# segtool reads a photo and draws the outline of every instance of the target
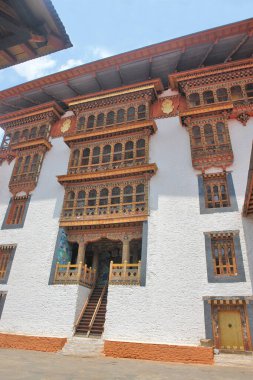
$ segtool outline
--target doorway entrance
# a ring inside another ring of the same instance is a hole
[[[244,351],[243,335],[242,328],[240,310],[236,310],[232,311],[218,311],[218,321],[220,332],[220,348],[223,349],[233,350],[240,351]]]

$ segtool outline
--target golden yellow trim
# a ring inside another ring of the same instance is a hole
[[[90,132],[76,133],[72,135],[64,137],[64,141],[67,142],[83,139],[90,138],[94,136],[98,137],[102,137],[112,133],[116,133],[129,132],[136,130],[140,128],[146,128],[151,126],[153,129],[155,133],[157,129],[156,123],[152,120],[147,120],[149,121],[137,122],[129,124],[122,124],[112,127],[105,128],[104,130],[100,131]]]
[[[231,109],[233,109],[233,104],[232,102],[228,102],[224,104],[214,105],[208,106],[208,105],[200,107],[195,107],[189,110],[184,112],[180,112],[179,115],[181,117],[194,115],[206,113],[210,112],[226,110]]]
[[[99,225],[127,223],[135,222],[139,222],[146,221],[148,217],[147,215],[143,215],[141,216],[123,217],[109,219],[111,218],[109,218],[101,220],[95,220],[75,221],[60,221],[60,227],[64,227],[87,226]]]
[[[74,101],[69,103],[69,106],[73,106],[73,105],[85,103],[101,99],[104,99],[117,96],[120,95],[128,94],[129,93],[136,92],[147,89],[154,89],[156,93],[155,86],[156,85],[146,85],[148,86],[143,86],[135,88],[132,88],[128,90],[123,91],[119,91],[108,94],[103,95],[99,95],[95,97],[93,97],[86,99]]]
[[[42,145],[46,146],[49,151],[53,145],[45,139],[44,138],[40,138],[42,139],[31,140],[15,144],[11,145],[11,149],[14,150],[21,149],[23,148],[35,146]]]
[[[105,179],[109,177],[115,177],[120,176],[144,174],[147,172],[151,172],[155,173],[157,170],[157,165],[154,163],[150,164],[146,164],[138,166],[122,168],[118,169],[113,169],[105,171],[97,172],[90,172],[79,174],[70,174],[57,176],[58,182],[61,183],[75,181],[96,180]]]

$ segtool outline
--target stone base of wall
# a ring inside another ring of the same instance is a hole
[[[0,348],[4,348],[8,349],[11,348],[16,349],[31,350],[47,352],[56,352],[62,349],[67,340],[66,338],[39,337],[19,335],[10,334],[6,334],[0,333]]]
[[[210,347],[184,346],[157,344],[136,343],[128,342],[109,341],[105,341],[104,348],[104,352],[106,356],[121,358],[141,359],[158,361],[175,362],[187,363],[210,364],[214,364],[214,358],[213,349]]]

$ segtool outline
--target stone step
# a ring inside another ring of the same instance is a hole
[[[104,341],[100,337],[96,338],[88,338],[84,336],[74,336],[74,337],[67,339],[67,341],[65,345],[60,353],[63,355],[77,356],[82,357],[95,357],[102,356],[103,354]]]

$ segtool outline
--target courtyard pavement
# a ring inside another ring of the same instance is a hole
[[[0,380],[89,380],[229,380],[242,380],[253,380],[253,366],[228,366],[186,365],[127,359],[97,358],[81,358],[66,356],[60,354],[46,353],[30,351],[0,349]]]

